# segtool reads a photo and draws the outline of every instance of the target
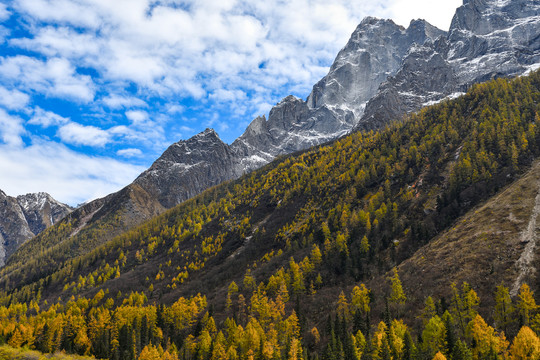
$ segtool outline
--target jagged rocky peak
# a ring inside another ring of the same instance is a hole
[[[182,140],[169,146],[161,156],[153,164],[149,170],[153,170],[165,166],[173,166],[176,164],[192,165],[205,160],[209,153],[213,152],[219,154],[220,150],[226,146],[221,140],[216,132],[212,128],[208,128],[186,140]]]
[[[60,203],[51,197],[48,193],[42,192],[36,193],[30,193],[23,195],[17,196],[17,200],[23,209],[27,210],[31,210],[38,209],[42,208],[48,204],[56,204],[60,205]],[[61,204],[64,205],[66,204]]]
[[[256,118],[252,121],[241,136],[235,140],[231,146],[234,152],[238,155],[241,166],[246,172],[257,168],[265,164],[273,159],[274,155],[271,154],[276,147],[275,140],[269,131],[268,127],[268,123],[264,115]]]
[[[29,239],[38,234],[46,228],[53,225],[70,213],[73,209],[67,205],[59,202],[54,199],[48,194],[43,192],[37,193],[32,193],[15,197],[8,196],[4,192],[0,190],[0,266],[4,264],[5,260],[10,255],[21,245]]]
[[[423,44],[427,40],[433,40],[447,33],[431,25],[424,20],[416,20],[411,22],[410,26],[406,29],[390,20],[367,17],[358,26],[345,47],[340,51],[330,69],[329,73],[315,85],[307,100],[308,107],[315,108],[325,106],[334,111],[338,109],[343,111],[342,117],[349,113],[353,113],[353,119],[359,119],[362,115],[366,104],[377,92],[380,85],[399,70],[402,60],[413,43]]]
[[[254,119],[248,126],[246,129],[245,134],[249,136],[257,136],[261,134],[263,134],[267,131],[266,120],[266,118],[264,114],[263,116],[259,116]]]
[[[183,142],[191,142],[199,140],[213,139],[217,139],[221,141],[218,134],[217,134],[213,128],[206,128],[205,130],[195,135],[191,138]]]
[[[140,175],[134,182],[151,196],[155,197],[164,208],[170,208],[194,196],[209,187],[239,176],[243,171],[237,167],[238,160],[237,156],[227,144],[222,141],[213,129],[209,128],[187,140],[182,140],[172,145],[153,163],[151,167]]]
[[[420,45],[424,43],[427,39],[433,41],[437,39],[442,36],[446,36],[447,32],[440,29],[432,25],[424,19],[415,19],[410,22],[409,26],[406,31],[408,35],[412,38],[412,41]]]
[[[451,24],[451,30],[469,31],[477,35],[484,35],[491,34],[495,31],[519,25],[531,17],[538,16],[539,14],[540,3],[536,0],[464,0],[463,5],[457,9]]]
[[[24,195],[17,196],[17,201],[24,213],[31,231],[33,234],[37,235],[46,228],[53,225],[64,217],[73,210],[70,206],[59,202],[47,193],[43,192],[39,192],[37,193],[31,193]]]
[[[304,101],[292,95],[289,95],[282,100],[270,110],[268,122],[267,126],[271,134],[275,137],[279,137],[283,131],[291,131],[293,130],[307,118],[308,108]]]

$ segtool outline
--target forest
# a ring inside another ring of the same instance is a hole
[[[428,297],[420,316],[423,326],[416,335],[400,316],[407,298],[398,275],[395,270],[393,276],[389,278],[391,292],[385,302],[384,320],[372,325],[370,290],[363,284],[354,287],[350,294],[341,293],[333,303],[335,310],[320,329],[316,327],[306,328],[306,322],[299,318],[294,308],[289,310],[287,304],[294,290],[294,274],[282,273],[265,283],[259,283],[247,300],[234,282],[230,284],[226,300],[227,318],[218,325],[205,297],[199,294],[187,299],[181,298],[170,306],[149,304],[145,294],[133,293],[117,305],[100,290],[92,300],[74,296],[64,304],[54,303],[43,310],[34,302],[0,307],[0,340],[13,348],[32,348],[44,353],[65,352],[111,359],[342,359],[358,360],[363,359],[437,359],[471,360],[476,359],[538,359],[540,355],[540,317],[533,293],[527,284],[523,284],[515,302],[511,299],[508,289],[502,285],[495,290],[494,327],[488,325],[478,312],[480,300],[475,291],[465,282],[461,287],[452,284],[452,297],[448,305]],[[244,278],[243,288],[250,287],[252,279]],[[505,334],[515,334],[511,343]]]
[[[49,229],[20,249],[0,272],[1,341],[14,348],[25,347],[47,353],[61,351],[100,358],[247,359],[539,359],[540,316],[533,296],[539,280],[531,276],[512,300],[505,284],[477,293],[468,283],[452,284],[450,298],[426,298],[424,308],[411,308],[396,267],[474,207],[523,174],[540,153],[540,72],[511,80],[499,79],[473,86],[464,96],[429,107],[379,131],[358,132],[331,143],[282,158],[236,181],[221,184],[143,224],[81,254],[80,246],[69,240],[77,225],[64,222]],[[384,292],[370,290],[366,284],[375,278],[385,279]],[[495,307],[489,309],[479,300],[490,297]],[[115,218],[100,226],[115,226]],[[88,238],[90,244],[99,244],[98,239]]]

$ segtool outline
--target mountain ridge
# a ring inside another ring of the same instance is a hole
[[[383,84],[380,92],[369,101],[356,129],[370,129],[374,124],[381,126],[391,119],[397,119],[410,112],[417,111],[427,103],[434,103],[454,94],[464,92],[473,84],[499,77],[513,77],[538,68],[540,61],[540,2],[524,0],[508,1],[486,0],[466,0],[463,5],[456,9],[447,37],[440,37],[434,41],[429,41],[412,48],[403,61],[403,67]],[[431,64],[426,64],[426,59],[430,59]]]

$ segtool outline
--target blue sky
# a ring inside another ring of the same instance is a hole
[[[0,189],[13,196],[29,192],[46,191],[59,200],[72,205],[108,194],[128,184],[145,169],[172,143],[187,138],[209,127],[215,128],[225,142],[231,143],[256,116],[265,114],[283,97],[290,94],[306,98],[315,82],[325,75],[334,58],[362,18],[369,15],[392,19],[406,27],[412,18],[424,18],[440,28],[447,30],[454,10],[462,1],[402,0],[357,1],[339,0],[276,0],[256,1],[234,0],[28,0],[0,1]]]

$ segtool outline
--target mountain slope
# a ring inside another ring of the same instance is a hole
[[[55,200],[48,193],[33,193],[19,196],[15,198],[8,196],[0,190],[0,265],[3,265],[5,260],[22,244],[28,240],[41,232],[46,228],[52,226],[65,216],[72,211],[72,208]]]
[[[40,289],[43,296],[51,300],[62,294],[94,294],[96,286],[83,285],[92,277],[95,285],[124,293],[134,290],[144,291],[152,284],[151,298],[170,301],[179,295],[193,294],[204,289],[210,299],[220,299],[229,279],[241,280],[248,268],[258,279],[263,280],[281,266],[290,267],[290,255],[299,262],[318,244],[325,261],[317,268],[328,286],[348,283],[384,274],[387,266],[407,260],[422,246],[459,216],[506,183],[540,153],[540,73],[509,82],[501,80],[474,87],[466,96],[425,110],[405,122],[396,124],[378,133],[356,133],[331,145],[312,149],[299,155],[285,158],[236,181],[215,187],[135,229],[88,253],[68,261],[54,263],[46,260],[72,250],[76,243],[66,243],[46,252],[46,257],[29,258],[18,252],[0,273],[0,285],[12,294],[7,298],[18,299],[39,284],[36,279],[49,277],[48,285]],[[304,285],[307,289],[315,274],[305,272]],[[38,243],[38,238],[25,245],[22,250]],[[65,226],[73,233],[74,223]],[[55,228],[45,231],[54,235]]]
[[[512,339],[518,331],[528,331],[532,342],[540,328],[540,319],[530,299],[533,295],[523,281],[528,281],[534,291],[540,290],[534,274],[519,278],[519,258],[531,234],[540,206],[537,200],[540,168],[536,162],[526,176],[520,177],[540,155],[540,71],[511,81],[501,79],[474,86],[465,96],[435,105],[378,132],[359,132],[329,144],[284,157],[235,181],[218,185],[87,253],[61,263],[46,262],[44,257],[15,257],[0,272],[0,312],[0,331],[17,347],[29,342],[43,351],[68,350],[104,358],[135,359],[148,344],[160,345],[183,359],[244,358],[256,355],[267,359],[305,356],[322,358],[381,359],[386,351],[389,358],[400,359],[408,352],[412,359],[432,359],[438,351],[454,358],[470,350],[480,359],[507,352],[508,345],[498,331],[504,330]],[[505,304],[518,303],[519,318],[513,317],[503,323],[491,321],[494,289],[487,286],[501,282],[508,288],[520,287],[518,298],[504,297]],[[48,249],[46,256],[52,259],[74,248],[76,242]],[[475,290],[461,283],[448,300],[448,281],[466,281],[476,285]],[[421,310],[428,294],[433,300]],[[73,232],[73,224],[65,223],[66,231]],[[63,231],[58,226],[45,232]],[[421,335],[415,346],[413,334]],[[35,238],[21,249],[37,243]],[[498,328],[489,327],[484,318]]]
[[[425,300],[429,295],[438,300],[444,298],[448,301],[452,298],[451,283],[459,285],[467,281],[480,296],[483,307],[493,308],[495,304],[492,294],[497,286],[503,284],[508,287],[511,296],[515,297],[523,283],[528,283],[533,289],[540,290],[540,278],[536,274],[540,252],[540,248],[536,245],[537,229],[535,225],[540,207],[540,163],[537,159],[530,170],[517,180],[484,203],[471,210],[450,228],[439,235],[398,266],[404,288],[408,297],[408,309],[419,315]],[[379,278],[371,283],[373,289],[377,288],[383,279]],[[486,319],[492,319],[493,314],[485,312]],[[519,260],[526,257],[527,261]]]
[[[232,145],[224,144],[213,130],[208,129],[187,140],[180,141],[170,146],[154,164],[123,190],[124,193],[133,191],[149,198],[148,207],[144,202],[135,206],[129,202],[129,197],[114,194],[85,205],[81,211],[74,213],[68,222],[77,224],[78,232],[85,229],[94,234],[98,227],[101,244],[129,228],[200,193],[209,187],[241,176],[268,163],[277,156],[305,149],[343,136],[353,128],[356,116],[361,113],[365,103],[381,82],[398,68],[399,62],[411,44],[431,39],[444,33],[423,21],[414,22],[407,30],[391,21],[367,18],[358,26],[346,47],[341,51],[327,76],[318,83],[307,101],[291,96],[285,98],[270,110],[268,121],[263,117],[256,118]],[[20,250],[22,257],[44,252],[47,248],[65,242],[78,244],[77,249],[89,249],[96,245],[96,236],[79,236],[76,242],[68,231],[50,238],[41,240],[41,245]],[[63,262],[75,254],[81,254],[79,250],[66,252],[55,257],[55,261]],[[114,213],[105,214],[101,209],[100,215],[82,219],[102,205],[104,209],[115,209]],[[114,226],[103,226],[103,219],[116,219]],[[351,66],[360,73],[350,77]],[[85,244],[87,238],[93,238],[92,243]],[[141,214],[140,218],[135,217],[137,213]]]
[[[301,150],[339,138],[354,129],[376,129],[427,104],[433,104],[448,96],[456,96],[474,83],[494,77],[522,74],[540,63],[540,48],[538,44],[538,13],[540,6],[538,1],[501,2],[492,0],[467,1],[457,11],[449,33],[445,33],[422,20],[413,21],[407,29],[397,25],[390,20],[367,18],[361,22],[346,45],[337,56],[327,75],[316,84],[306,101],[289,95],[271,109],[268,119],[259,117],[252,121],[244,133],[230,145],[223,143],[215,132],[207,130],[190,139],[172,144],[157,161],[133,183],[138,186],[135,192],[152,198],[150,206],[129,211],[133,214],[142,213],[143,217],[120,220],[121,228],[107,227],[101,231],[101,239],[104,243],[125,229],[141,223],[148,214],[156,214],[181,202],[220,182],[233,179],[262,166],[278,156]],[[119,209],[133,205],[127,204],[110,204],[104,207]],[[107,201],[128,198],[111,196]],[[85,226],[94,226],[91,218]],[[58,261],[70,259],[68,254]],[[56,243],[67,240],[59,237]],[[482,19],[478,26],[475,19]]]

